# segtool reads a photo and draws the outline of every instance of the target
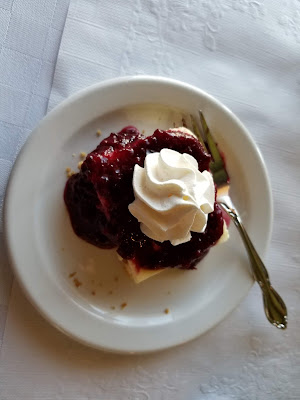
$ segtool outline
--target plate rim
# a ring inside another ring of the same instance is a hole
[[[158,351],[179,345],[194,339],[209,330],[220,322],[238,306],[244,297],[245,298],[253,284],[250,279],[248,289],[224,314],[199,333],[195,333],[191,336],[183,340],[178,340],[174,343],[167,345],[161,345],[151,346],[145,349],[128,350],[122,347],[105,345],[97,343],[92,343],[84,338],[79,336],[73,332],[65,329],[62,325],[56,323],[47,313],[28,289],[23,281],[19,270],[14,259],[14,250],[10,244],[10,225],[9,221],[10,209],[9,199],[13,194],[13,184],[15,177],[19,172],[19,166],[26,155],[27,151],[30,147],[32,142],[37,135],[43,135],[43,128],[48,122],[56,118],[66,107],[70,107],[79,100],[90,95],[95,92],[121,85],[133,83],[142,84],[149,83],[164,84],[179,87],[186,90],[191,90],[201,96],[208,99],[230,116],[233,121],[245,135],[249,144],[251,145],[257,156],[260,162],[261,171],[266,187],[267,201],[269,206],[267,219],[269,222],[264,248],[262,255],[264,256],[269,245],[271,239],[273,220],[273,201],[270,181],[265,163],[261,153],[250,133],[235,114],[222,103],[213,96],[203,90],[184,82],[169,78],[147,75],[139,75],[114,78],[97,83],[80,90],[61,102],[46,115],[32,132],[21,150],[13,166],[7,186],[4,202],[4,238],[8,254],[9,260],[19,284],[28,299],[44,318],[58,329],[74,339],[90,347],[121,353],[144,353]]]

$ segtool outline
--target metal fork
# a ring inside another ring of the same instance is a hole
[[[229,187],[230,189],[229,178],[224,163],[223,159],[217,145],[212,136],[202,112],[199,110],[200,124],[201,130],[192,115],[191,116],[193,131],[204,147],[212,156],[210,167],[215,182],[217,187],[217,201],[222,208],[232,219],[240,234],[247,251],[252,269],[252,273],[254,278],[261,288],[263,299],[265,314],[270,323],[280,329],[286,329],[287,325],[287,309],[283,300],[271,285],[268,272],[263,262],[256,251],[253,244],[248,235],[236,208],[233,204],[229,195]]]

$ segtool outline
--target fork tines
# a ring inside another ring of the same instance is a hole
[[[212,156],[212,160],[210,164],[210,169],[213,175],[214,180],[217,185],[227,183],[229,179],[225,166],[223,158],[218,148],[217,144],[214,140],[206,121],[204,116],[201,110],[199,110],[199,120],[200,130],[198,125],[192,115],[191,116],[192,123],[194,132],[203,146],[205,150],[209,152]]]

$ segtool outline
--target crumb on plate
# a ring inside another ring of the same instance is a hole
[[[169,309],[167,307],[164,311],[165,314],[169,314]]]
[[[94,291],[92,291],[91,294],[94,295],[97,293]]]
[[[96,133],[98,137],[100,137],[102,133],[100,129],[98,129]]]
[[[114,306],[109,307],[113,310],[115,310],[116,307]]]
[[[122,309],[124,309],[127,305],[127,303],[125,302],[121,304],[120,307]]]
[[[69,278],[71,278],[75,276],[76,274],[76,272],[76,271],[69,274]]]
[[[68,178],[72,176],[75,172],[69,167],[67,167],[66,170],[65,169]]]
[[[82,151],[80,153],[80,158],[83,159],[87,156],[87,153]]]
[[[80,170],[83,163],[83,161],[79,161],[81,162],[78,162],[78,169]]]
[[[77,288],[81,286],[82,285],[82,281],[81,283],[77,278],[74,278],[73,281],[75,285]]]

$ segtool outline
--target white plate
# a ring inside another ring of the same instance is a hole
[[[97,128],[102,130],[102,138],[130,124],[150,135],[157,128],[167,128],[180,121],[181,111],[196,113],[201,108],[221,148],[225,153],[232,184],[232,194],[252,238],[260,254],[264,255],[270,238],[272,215],[272,202],[269,182],[261,155],[250,136],[239,120],[225,107],[209,95],[194,87],[169,79],[154,77],[126,77],[105,82],[88,88],[69,98],[48,114],[33,133],[21,152],[14,167],[7,191],[5,206],[5,226],[8,246],[13,268],[27,296],[45,317],[58,328],[74,338],[91,346],[112,351],[127,352],[145,352],[167,348],[188,341],[206,331],[226,316],[245,296],[253,283],[249,270],[245,251],[234,227],[230,227],[231,238],[227,243],[213,248],[195,271],[166,271],[138,285],[134,284],[125,273],[114,250],[102,250],[86,243],[77,237],[72,230],[63,200],[63,192],[66,179],[65,168],[70,167],[76,170],[80,151],[88,152],[95,148],[100,139],[96,134]],[[77,288],[69,274],[76,271],[82,285]],[[125,308],[121,309],[121,303],[128,303]],[[169,314],[163,311],[168,308]]]

